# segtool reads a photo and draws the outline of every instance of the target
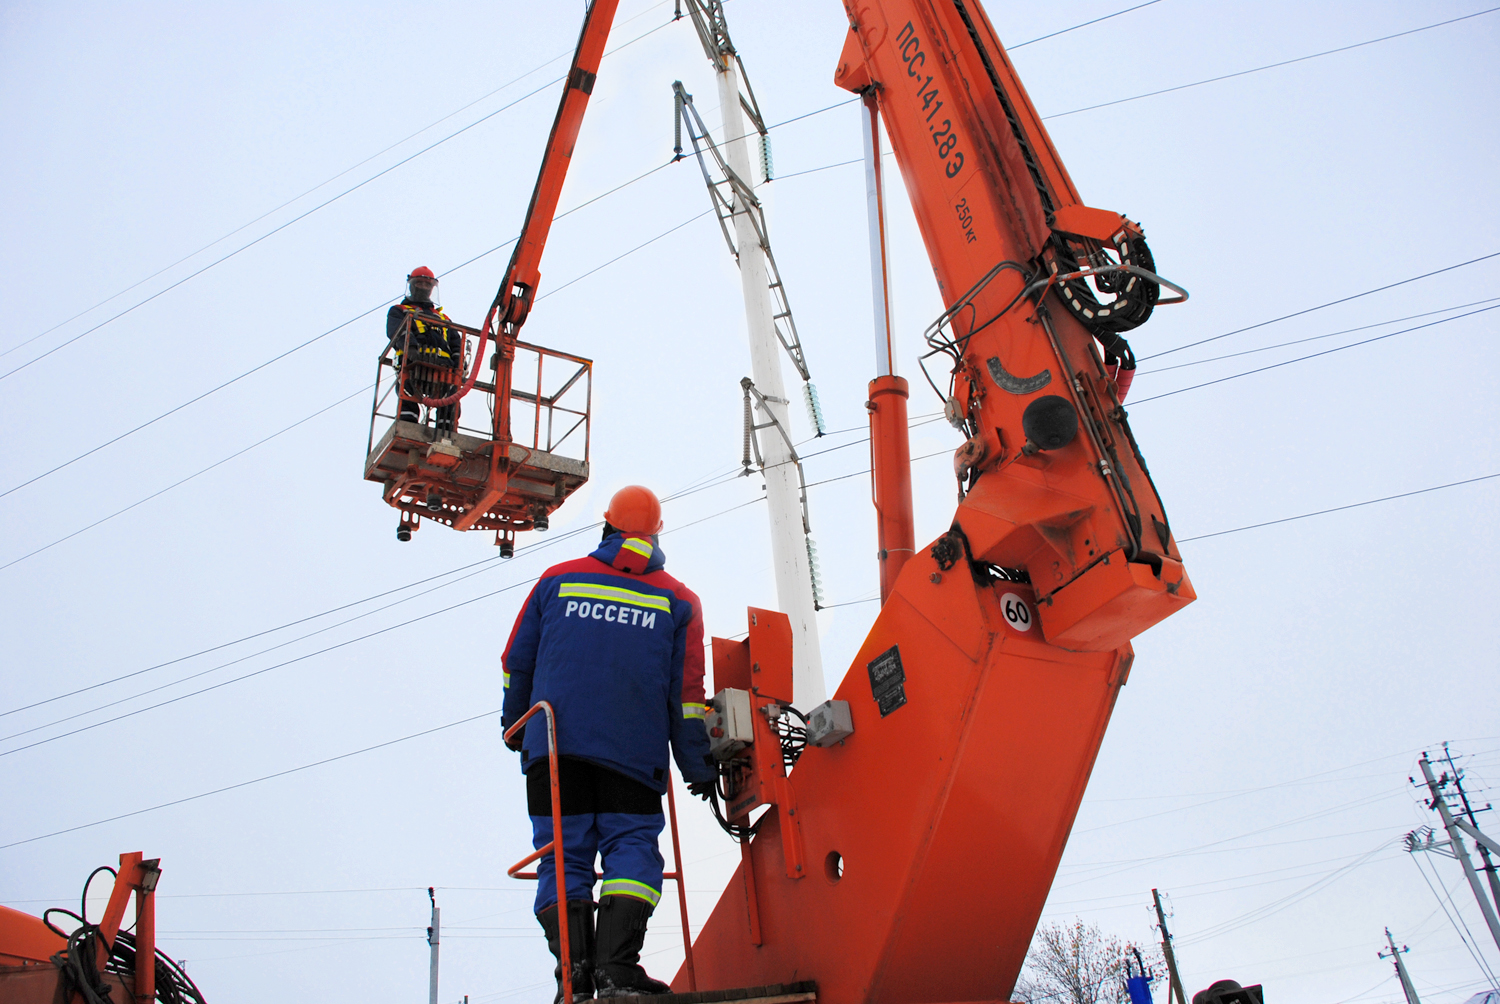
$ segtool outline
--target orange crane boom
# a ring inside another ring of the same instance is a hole
[[[1123,336],[1165,299],[1140,227],[1120,214],[1085,207],[986,15],[976,0],[844,0],[851,28],[834,79],[879,107],[947,308],[927,332],[928,356],[950,366],[933,384],[966,441],[953,458],[960,501],[949,530],[905,562],[834,700],[806,714],[808,745],[799,751],[784,722],[791,701],[788,630],[775,612],[752,609],[746,641],[714,640],[714,730],[727,823],[741,839],[742,863],[693,946],[699,990],[816,980],[820,1004],[939,1004],[1007,1000],[1020,971],[1115,703],[1133,662],[1130,639],[1195,599],[1167,518],[1120,403],[1135,361]],[[900,499],[897,444],[876,442],[877,498]],[[876,437],[906,434],[881,422]]]

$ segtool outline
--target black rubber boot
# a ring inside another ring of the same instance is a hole
[[[569,944],[572,975],[572,1001],[576,1003],[593,999],[595,986],[593,976],[595,954],[594,903],[587,901],[569,901],[567,905],[569,924]],[[549,949],[559,963],[553,970],[558,983],[554,1004],[562,1004],[561,949],[557,905],[553,904],[536,916],[545,933]]]
[[[653,907],[643,900],[627,895],[608,895],[600,898],[595,956],[594,985],[600,998],[663,994],[672,992],[668,985],[650,977],[639,964],[640,953]]]

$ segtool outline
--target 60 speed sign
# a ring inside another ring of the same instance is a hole
[[[1004,618],[1009,626],[1021,633],[1028,633],[1032,628],[1035,618],[1034,613],[1027,601],[1016,593],[1008,592],[1003,594],[1000,601]]]

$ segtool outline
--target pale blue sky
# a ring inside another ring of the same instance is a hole
[[[1405,783],[1420,748],[1474,753],[1474,782],[1500,784],[1495,641],[1497,480],[1182,545],[1200,602],[1137,640],[1137,655],[1045,914],[1148,940],[1150,888],[1174,891],[1181,963],[1191,991],[1222,977],[1264,983],[1275,1004],[1393,1001],[1400,991],[1376,951],[1389,924],[1430,1004],[1458,1004],[1481,977],[1396,838],[1432,818]],[[514,236],[557,99],[551,86],[6,379],[4,492],[368,310],[376,313],[0,501],[4,566],[347,397],[352,400],[106,523],[0,570],[6,650],[0,712],[162,663],[492,557],[492,544],[432,526],[398,546],[392,512],[360,477],[381,311],[415,264],[445,271]],[[1,265],[17,294],[0,348],[1,375],[552,79],[571,49],[582,4],[6,4],[0,8]],[[1143,222],[1161,271],[1193,292],[1131,339],[1142,357],[1500,250],[1495,190],[1497,13],[1303,63],[1048,121],[1055,142],[1086,202]],[[276,780],[0,851],[0,902],[31,910],[70,904],[89,869],[131,849],[163,858],[161,940],[219,1004],[286,992],[323,1000],[419,998],[426,988],[426,885],[445,887],[444,999],[501,1000],[551,973],[522,889],[503,876],[528,845],[520,776],[489,718]],[[159,804],[445,725],[499,707],[499,650],[532,575],[587,547],[583,535],[420,596],[438,581],[0,720],[4,844]],[[1500,298],[1500,258],[1142,364],[1131,419],[1180,539],[1500,472],[1493,313],[1153,401],[1160,393],[1451,315],[1446,314],[1163,373],[1153,369]],[[594,522],[610,489],[638,480],[668,492],[736,466],[745,353],[738,281],[714,222],[705,216],[538,303],[525,337],[596,359],[594,481],[554,519],[553,537]],[[1484,10],[1462,3],[1159,3],[1013,52],[1032,99],[1044,116],[1274,63]],[[764,188],[774,245],[831,430],[861,428],[872,361],[862,175],[852,165],[784,179]],[[604,62],[561,206],[571,208],[670,159],[673,79],[717,122],[712,74],[688,23],[670,24],[671,3],[623,0],[612,44],[642,37]],[[734,0],[728,17],[768,121],[780,122],[846,99],[831,81],[845,29],[841,4]],[[681,163],[557,223],[542,268],[543,295],[708,209],[697,167]],[[711,633],[741,632],[746,604],[774,605],[762,509],[757,504],[663,537],[669,568],[704,596]],[[858,475],[813,489],[812,517],[830,603],[870,597],[877,581],[867,479]],[[937,411],[914,366],[920,333],[942,307],[898,181],[891,194],[896,317],[914,416]],[[849,105],[774,130],[776,173],[789,175],[860,157],[858,113]],[[943,531],[952,515],[951,428],[935,422],[912,434],[917,495],[919,543]],[[738,856],[696,802],[682,814],[693,919],[702,922]],[[1097,0],[1052,8],[995,2],[989,16],[1010,45],[1131,6]],[[444,278],[444,303],[455,318],[477,323],[500,277],[505,251]],[[836,684],[876,611],[870,602],[823,613],[825,667]],[[746,478],[667,506],[669,530],[755,499],[760,486]],[[807,448],[810,482],[859,473],[868,463],[858,432]],[[16,346],[367,158],[360,167],[94,311]],[[262,675],[24,751],[16,747],[262,669]],[[655,970],[675,969],[675,904],[666,904],[647,944]],[[269,667],[513,584],[511,591],[279,668]],[[1492,966],[1500,964],[1462,884],[1454,892]],[[1456,865],[1426,861],[1450,885]]]

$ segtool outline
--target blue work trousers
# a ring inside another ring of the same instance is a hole
[[[571,901],[593,901],[596,857],[602,858],[603,884],[599,895],[630,895],[656,906],[661,894],[664,862],[657,843],[665,823],[660,794],[633,779],[588,761],[565,757],[559,759],[560,793],[567,898]],[[548,761],[542,759],[527,772],[528,809],[533,825],[533,848],[541,848],[553,839]],[[538,888],[534,909],[538,913],[557,902],[555,862],[551,851],[537,862]]]

